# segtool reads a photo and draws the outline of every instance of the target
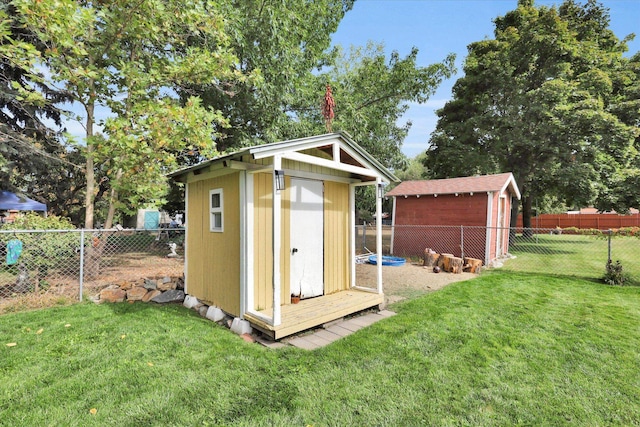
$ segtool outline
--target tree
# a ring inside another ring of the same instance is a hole
[[[104,226],[110,227],[116,210],[134,206],[161,197],[166,188],[165,172],[176,166],[176,156],[183,151],[199,152],[205,155],[214,155],[217,135],[214,126],[224,126],[226,122],[220,112],[204,107],[198,97],[188,96],[178,97],[177,90],[197,83],[242,81],[245,77],[233,66],[237,61],[228,48],[228,40],[224,30],[224,22],[214,4],[208,0],[170,1],[152,0],[134,3],[120,1],[103,3],[67,0],[44,0],[37,2],[14,0],[27,26],[47,45],[41,60],[53,82],[62,86],[75,102],[82,107],[86,133],[82,146],[86,159],[85,228],[93,228],[95,195],[98,189],[97,174],[102,173],[108,186],[109,212]],[[108,107],[113,115],[104,122],[104,135],[96,132],[96,111],[97,107]]]
[[[336,105],[333,129],[348,132],[368,152],[386,166],[396,170],[405,167],[406,159],[400,150],[411,126],[411,121],[402,122],[402,117],[409,107],[409,103],[424,103],[433,94],[443,79],[448,78],[455,72],[454,55],[450,55],[441,62],[426,66],[417,66],[418,49],[414,47],[404,59],[395,51],[387,58],[382,45],[370,43],[365,47],[352,47],[347,55],[339,47],[328,71],[313,75],[299,90],[300,95],[296,103],[297,107],[290,112],[293,118],[288,125],[280,126],[280,138],[325,132],[325,125],[320,106],[326,83],[331,86]]]
[[[530,0],[521,0],[516,9],[495,20],[495,38],[472,43],[464,66],[465,76],[454,84],[453,97],[438,113],[439,120],[427,153],[427,161],[435,177],[463,176],[478,173],[513,172],[522,194],[522,209],[525,227],[530,227],[532,201],[551,195],[570,205],[582,205],[594,202],[601,208],[611,207],[606,198],[606,189],[626,175],[637,157],[637,113],[629,103],[629,90],[636,78],[629,70],[630,61],[621,56],[626,49],[625,40],[621,41],[608,29],[609,19],[608,10],[592,0],[580,5],[572,0],[565,1],[559,8],[535,7]]]
[[[238,67],[243,74],[259,74],[259,79],[248,80],[239,84],[222,80],[213,84],[195,85],[180,92],[187,95],[195,93],[202,97],[204,103],[220,111],[229,121],[230,127],[218,130],[225,136],[218,141],[219,150],[230,150],[259,142],[272,142],[280,137],[280,126],[288,127],[291,117],[300,106],[300,99],[310,94],[304,90],[306,83],[314,71],[326,65],[332,53],[328,52],[331,42],[331,36],[336,30],[345,13],[352,8],[354,0],[319,0],[311,2],[303,2],[296,0],[285,0],[277,2],[268,2],[264,0],[231,0],[220,3],[228,23],[229,47],[238,59]],[[312,93],[314,103],[316,98]]]
[[[426,160],[426,153],[422,152],[415,157],[408,160],[406,166],[399,170],[394,171],[395,175],[402,181],[415,180],[422,180],[428,177],[429,170],[425,168],[424,164]],[[390,187],[387,191],[391,189]]]
[[[325,124],[321,106],[327,83],[332,88],[335,105],[335,116],[332,125],[334,131],[346,131],[372,156],[391,169],[403,169],[407,164],[407,160],[401,150],[402,144],[411,126],[411,122],[400,123],[411,102],[419,103],[426,102],[444,78],[448,78],[455,72],[454,55],[450,55],[442,62],[423,67],[417,65],[418,50],[414,47],[404,59],[394,50],[388,59],[382,46],[371,42],[365,47],[352,47],[347,55],[339,46],[335,51],[326,71],[316,74],[310,74],[297,91],[297,98],[288,108],[287,121],[279,123],[271,132],[272,138],[278,140],[294,138],[306,135],[326,133]],[[375,192],[365,187],[356,188],[356,210],[364,215],[375,211]]]
[[[11,3],[3,2],[0,7],[0,179],[3,189],[23,191],[44,201],[49,201],[50,189],[50,181],[42,178],[52,169],[73,168],[75,165],[66,159],[68,153],[61,141],[60,134],[62,130],[61,112],[57,105],[67,99],[65,93],[48,86],[34,65],[46,47],[35,35],[22,25],[16,9]]]

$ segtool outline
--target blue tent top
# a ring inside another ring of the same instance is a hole
[[[0,210],[8,210],[31,211],[47,211],[47,205],[28,198],[23,196],[19,196],[14,193],[8,191],[0,190]]]

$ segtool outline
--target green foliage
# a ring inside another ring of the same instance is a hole
[[[60,261],[65,258],[75,256],[80,243],[79,233],[68,232],[42,232],[7,234],[0,235],[5,243],[12,239],[19,239],[24,246],[18,262],[30,270],[34,268],[39,276],[46,276],[48,269],[65,264]],[[13,223],[4,226],[2,230],[73,230],[74,226],[68,219],[51,215],[46,218],[30,211],[29,213],[19,215]]]
[[[625,285],[628,281],[628,275],[623,271],[623,267],[620,261],[618,260],[614,263],[610,260],[608,260],[605,270],[605,274],[603,278],[604,282],[610,285],[614,285],[619,286]]]
[[[125,7],[115,3],[78,2],[71,0],[46,0],[40,1],[14,0],[26,24],[48,47],[42,56],[42,64],[53,81],[63,86],[71,97],[85,109],[84,124],[86,135],[83,147],[86,158],[85,226],[92,229],[97,177],[102,175],[100,181],[110,205],[106,226],[110,226],[116,209],[136,208],[141,202],[158,202],[167,186],[165,173],[176,167],[176,153],[187,151],[209,155],[216,153],[213,141],[219,134],[216,129],[228,125],[220,111],[203,106],[199,99],[189,96],[181,98],[175,91],[196,84],[243,81],[246,76],[237,69],[237,59],[230,50],[220,9],[207,0],[171,1],[152,0]],[[105,135],[96,135],[96,107],[108,107],[115,116],[104,123]]]
[[[74,165],[69,160],[69,153],[61,142],[61,112],[58,105],[68,99],[64,93],[47,82],[38,67],[38,62],[46,48],[45,44],[31,31],[23,25],[22,17],[10,1],[5,1],[0,4],[0,88],[0,175],[1,189],[14,191],[18,190],[52,202],[57,200],[57,180],[52,177],[63,169],[67,172]],[[55,210],[64,204],[64,200],[51,204]],[[64,183],[68,185],[71,181],[67,175]]]
[[[402,144],[411,126],[410,122],[402,123],[401,119],[411,103],[424,103],[433,94],[443,79],[451,77],[455,71],[454,55],[450,55],[441,62],[426,66],[417,66],[418,49],[414,48],[405,58],[395,51],[387,58],[382,45],[370,43],[365,47],[352,47],[347,53],[340,47],[336,48],[335,56],[327,66],[327,71],[311,76],[307,81],[292,112],[295,116],[288,126],[281,126],[274,130],[276,138],[289,138],[302,134],[325,133],[326,129],[320,107],[326,83],[331,85],[336,106],[332,129],[346,131],[366,150],[387,167],[394,169],[403,169],[408,161],[401,151]]]
[[[593,203],[602,210],[614,209],[621,212],[638,203],[637,192],[630,190],[638,175],[638,119],[637,98],[639,78],[637,57],[629,59],[622,56],[627,44],[617,39],[609,28],[608,10],[593,0],[583,3],[567,0],[559,7],[534,6],[532,1],[520,2],[517,9],[495,19],[495,38],[472,43],[464,66],[465,76],[454,84],[454,99],[438,112],[439,120],[431,141],[427,162],[437,178],[509,171],[513,172],[521,192],[525,226],[529,226],[533,201],[552,198],[570,206],[585,206]]]
[[[300,108],[308,108],[310,102],[314,109],[320,110],[319,102],[324,92],[324,84],[311,88],[307,83],[316,71],[327,65],[331,58],[330,48],[332,36],[346,12],[352,8],[354,0],[316,0],[312,2],[293,0],[266,2],[262,0],[226,0],[218,4],[226,20],[226,31],[229,36],[229,48],[238,59],[238,69],[244,74],[259,75],[259,79],[236,82],[223,79],[182,88],[180,93],[188,97],[194,92],[201,95],[206,105],[223,112],[231,126],[218,131],[224,135],[217,140],[219,151],[229,151],[244,146],[281,140],[283,134],[282,127],[289,128],[292,116],[297,115]],[[293,137],[310,136],[313,131],[306,129]],[[205,40],[205,46],[210,46],[216,40]]]
[[[426,153],[419,153],[415,158],[409,159],[406,164],[403,168],[394,170],[394,174],[397,176],[400,181],[419,180],[427,179],[429,172],[428,167],[425,167]],[[392,189],[392,187],[386,189],[388,191]]]

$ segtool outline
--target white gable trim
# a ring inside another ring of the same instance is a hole
[[[382,178],[381,174],[374,170],[342,163],[306,154],[295,152],[282,153],[282,158],[294,161],[325,167],[366,176],[383,179]]]
[[[507,188],[511,187],[512,192],[517,198],[519,201],[521,198],[521,194],[518,188],[514,177],[511,173],[509,177],[501,189],[501,193],[504,193]]]

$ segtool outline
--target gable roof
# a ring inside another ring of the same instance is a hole
[[[270,157],[287,153],[315,148],[330,150],[332,144],[337,143],[341,150],[340,157],[345,156],[344,160],[333,160],[335,166],[341,165],[359,167],[372,171],[384,181],[393,182],[399,182],[398,178],[378,161],[361,147],[345,132],[332,133],[254,146],[246,148],[202,162],[196,165],[178,170],[168,174],[169,177],[178,178],[191,172],[206,168],[213,164],[238,159],[246,155],[250,155],[255,159]],[[315,161],[319,163],[324,160],[319,158]]]
[[[399,196],[456,194],[490,192],[500,192],[507,189],[520,200],[521,195],[518,188],[512,173],[504,173],[500,174],[442,179],[430,180],[408,181],[403,182],[385,194],[389,197]]]

